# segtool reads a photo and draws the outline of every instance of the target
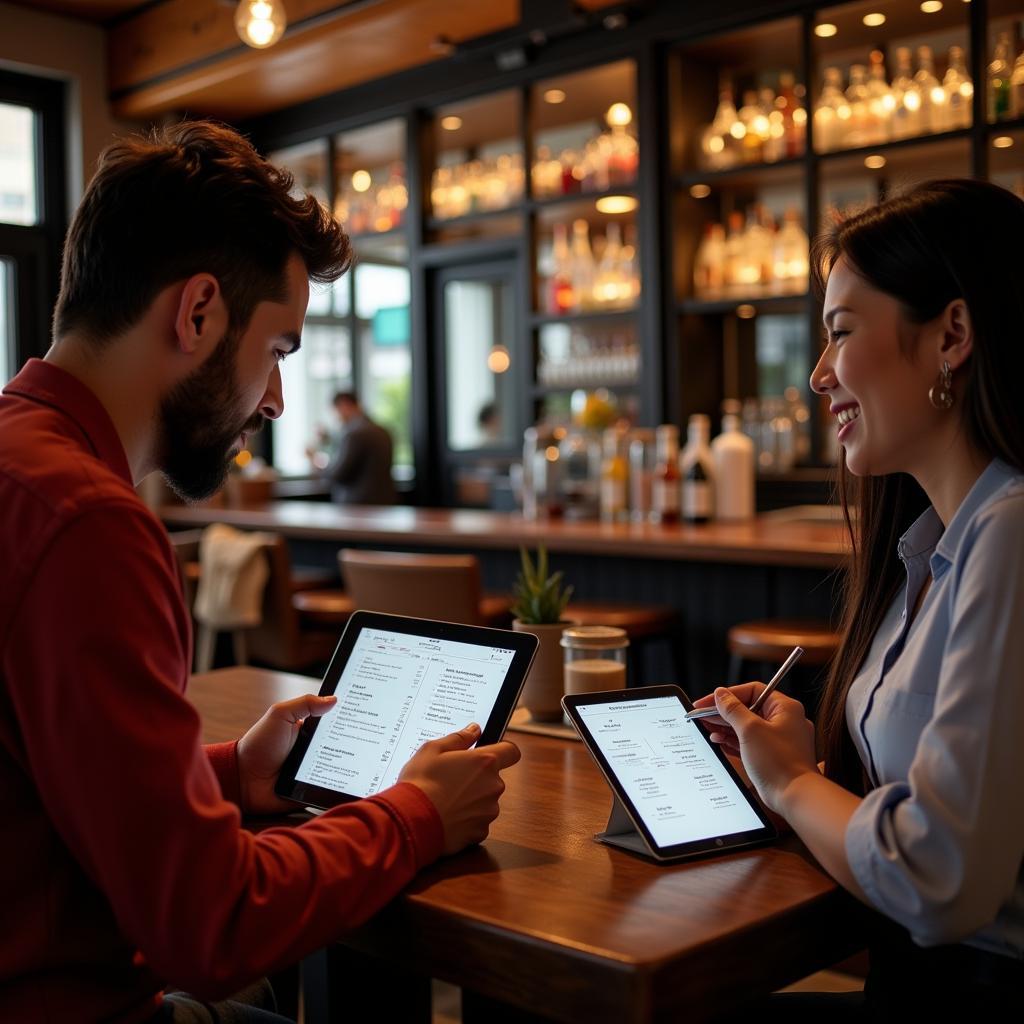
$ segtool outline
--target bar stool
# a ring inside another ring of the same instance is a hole
[[[683,648],[681,615],[672,606],[593,601],[570,601],[563,616],[579,625],[608,625],[624,629],[630,641],[628,652],[629,686],[643,686],[645,679],[643,651],[652,643],[661,642],[668,645],[676,681],[681,685],[685,672],[685,653]]]
[[[828,664],[838,650],[841,637],[827,622],[810,620],[756,620],[737,624],[728,630],[727,642],[730,658],[728,677],[731,686],[743,681],[744,663],[749,662],[763,662],[774,666],[781,665],[795,645],[803,647],[805,652],[800,662],[800,666],[822,666]]]

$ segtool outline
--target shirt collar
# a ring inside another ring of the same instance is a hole
[[[1020,473],[1000,459],[993,459],[976,481],[961,503],[937,545],[935,554],[948,563],[952,563],[968,526],[980,508],[1010,482],[1020,478]]]
[[[898,553],[904,562],[922,555],[930,555],[943,533],[943,526],[940,518],[932,506],[928,506],[898,540]]]
[[[131,471],[123,445],[108,413],[95,394],[70,373],[41,359],[34,358],[29,360],[18,374],[3,389],[4,395],[17,395],[51,407],[69,419],[81,433],[85,441],[97,457],[133,487]]]

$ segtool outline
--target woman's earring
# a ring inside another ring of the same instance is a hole
[[[954,400],[952,389],[952,373],[948,361],[944,361],[938,383],[930,389],[928,395],[930,403],[937,409],[946,410],[952,407]]]

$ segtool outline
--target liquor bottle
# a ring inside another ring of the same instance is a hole
[[[602,520],[609,522],[616,522],[628,519],[628,466],[625,455],[626,432],[619,428],[613,427],[605,430],[603,437],[603,459],[601,469],[600,498],[600,515]]]
[[[850,84],[846,92],[847,102],[851,111],[846,134],[845,144],[852,148],[871,144],[875,141],[873,121],[867,79],[867,68],[861,64],[855,64],[850,67]]]
[[[922,132],[942,132],[948,129],[948,113],[946,105],[946,93],[939,83],[934,73],[934,61],[931,46],[923,45],[918,47],[918,70],[914,77],[921,99],[920,126]]]
[[[744,94],[744,103],[738,113],[739,121],[744,130],[741,138],[742,144],[742,162],[747,163],[755,163],[762,162],[763,135],[760,129],[760,120],[762,116],[758,105],[757,94],[754,90],[747,90]],[[764,128],[767,135],[767,122]]]
[[[786,210],[782,226],[774,239],[773,262],[773,277],[777,281],[779,290],[785,293],[800,293],[807,290],[809,266],[809,239],[800,222],[799,214],[793,206]]]
[[[589,226],[586,220],[581,218],[573,221],[573,234],[570,264],[570,277],[575,311],[586,311],[592,308],[595,273],[595,266],[589,238]]]
[[[966,69],[963,48],[954,45],[949,51],[948,68],[943,80],[943,89],[945,93],[948,116],[947,124],[950,130],[969,127],[972,119],[973,84]]]
[[[724,290],[725,244],[725,231],[723,225],[716,223],[706,224],[704,236],[696,252],[694,270],[694,291],[698,297],[712,299],[719,297]]]
[[[618,223],[613,222],[608,224],[605,234],[605,243],[595,275],[593,292],[594,306],[600,308],[610,308],[622,305],[621,254],[621,229]]]
[[[879,50],[872,50],[869,56],[870,70],[867,83],[873,127],[873,137],[869,140],[869,144],[888,142],[892,132],[892,120],[895,107],[895,100],[886,76],[883,53]]]
[[[742,213],[736,209],[729,214],[728,223],[728,231],[723,248],[724,252],[724,263],[723,274],[724,290],[727,295],[741,294],[743,286],[741,275],[741,268],[745,260],[744,245],[744,218]]]
[[[633,306],[638,300],[640,293],[640,279],[637,255],[635,225],[627,224],[624,235],[624,243],[621,248],[619,256],[620,269],[619,273],[620,281],[620,304],[625,307]]]
[[[576,304],[571,275],[571,267],[566,224],[556,223],[553,229],[553,265],[549,285],[548,310],[553,313],[561,314],[571,312]]]
[[[1010,80],[1010,117],[1019,117],[1024,116],[1024,49],[1016,58]]]
[[[795,78],[792,72],[785,71],[780,74],[779,83],[779,91],[774,104],[783,116],[784,136],[784,154],[786,158],[794,158],[803,153],[806,115],[797,97],[795,86]]]
[[[897,72],[892,84],[892,91],[895,104],[893,114],[892,135],[895,140],[919,135],[921,131],[921,115],[922,99],[919,88],[911,73],[911,50],[906,47],[899,47],[897,51]]]
[[[1011,94],[1010,81],[1012,70],[1010,65],[1011,53],[1010,35],[1004,31],[1000,36],[993,53],[993,58],[988,67],[988,120],[994,122],[1011,117]]]
[[[628,448],[629,456],[629,495],[630,517],[633,522],[646,522],[652,517],[652,493],[656,462],[655,433],[647,428],[636,428],[630,432]]]
[[[829,152],[843,147],[844,121],[849,119],[849,107],[842,89],[842,77],[840,69],[836,67],[825,68],[824,83],[814,114],[814,137],[817,150],[821,152]],[[841,118],[840,114],[842,110],[846,110],[846,118]]]
[[[723,82],[720,92],[719,103],[712,122],[703,132],[701,143],[703,166],[708,169],[723,169],[731,166],[736,162],[738,142],[732,133],[733,126],[738,123],[738,114],[734,104],[732,91],[727,83]]]
[[[678,461],[678,429],[675,425],[667,424],[658,427],[655,433],[657,462],[652,482],[651,517],[653,522],[666,524],[679,522],[681,497]]]
[[[772,242],[769,233],[761,223],[757,206],[750,206],[747,210],[741,253],[736,274],[737,282],[741,287],[743,294],[750,295],[760,294],[763,286],[767,285],[768,280],[764,272],[765,267],[771,265],[771,256]]]
[[[765,162],[775,162],[786,157],[786,128],[784,115],[776,105],[777,97],[771,88],[764,87],[759,92],[759,106],[764,123],[765,131],[762,149],[762,157]]]
[[[704,523],[710,521],[714,513],[714,493],[715,481],[714,462],[709,445],[710,421],[706,415],[694,414],[688,420],[687,444],[679,458],[679,467],[682,480],[681,492],[682,504],[681,513],[684,520],[691,523]]]
[[[710,444],[714,467],[715,499],[715,517],[722,520],[745,520],[753,518],[755,513],[755,446],[751,439],[740,430],[740,418],[734,414],[725,414],[722,420],[722,433]]]

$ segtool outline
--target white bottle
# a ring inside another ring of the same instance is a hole
[[[708,416],[700,414],[690,415],[688,423],[687,443],[679,457],[679,468],[682,479],[682,493],[681,514],[684,521],[691,523],[702,523],[710,521],[714,514],[714,504],[715,474],[713,458],[709,445],[710,421]]]
[[[716,518],[720,520],[744,520],[753,518],[755,514],[755,462],[754,445],[750,438],[741,431],[739,418],[735,415],[724,415],[722,422],[723,430],[711,444],[714,468]]]

